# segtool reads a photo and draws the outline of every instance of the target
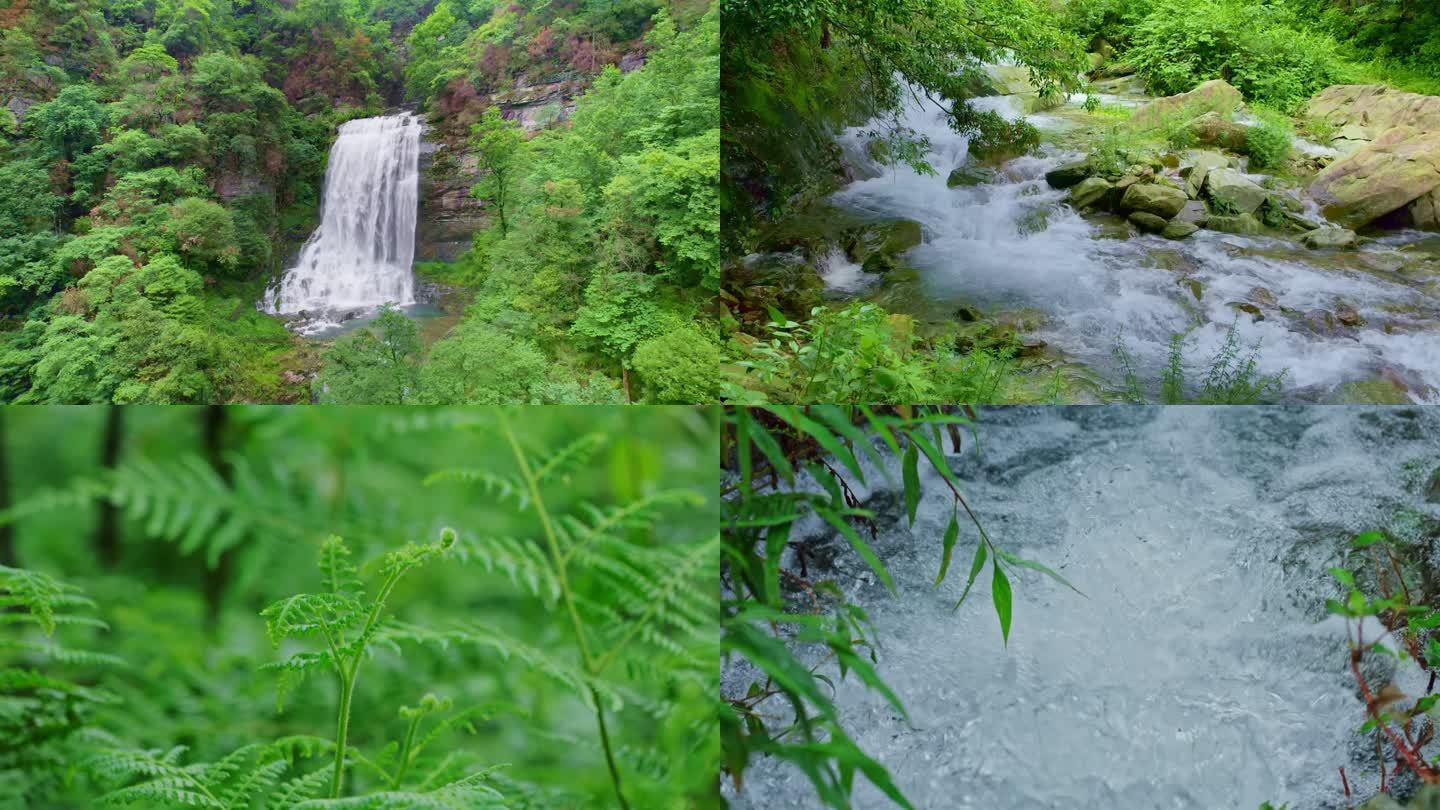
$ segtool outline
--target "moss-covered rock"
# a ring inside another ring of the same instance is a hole
[[[1323,227],[1305,233],[1300,236],[1301,243],[1313,249],[1347,249],[1355,247],[1358,241],[1357,236],[1354,231],[1342,228],[1330,227]]]
[[[1166,220],[1171,219],[1183,209],[1187,200],[1186,194],[1179,189],[1156,183],[1131,185],[1122,196],[1121,209],[1151,214]]]
[[[1234,169],[1214,169],[1206,175],[1204,192],[1212,204],[1212,209],[1224,214],[1252,214],[1268,199],[1268,192]]]
[[[994,169],[970,163],[967,163],[952,170],[947,179],[947,187],[951,188],[962,187],[970,187],[988,183],[993,183],[997,177],[997,173]]]
[[[1202,83],[1189,92],[1156,99],[1137,109],[1130,120],[1130,126],[1137,130],[1157,129],[1175,120],[1190,120],[1211,111],[1227,118],[1238,109],[1243,101],[1243,97],[1239,90],[1223,80],[1216,79]]]
[[[1143,211],[1133,211],[1128,215],[1128,220],[1141,230],[1150,233],[1160,233],[1165,229],[1167,222],[1163,217]]]
[[[1095,205],[1104,199],[1111,186],[1109,182],[1099,177],[1089,177],[1071,189],[1069,197],[1070,204],[1077,209],[1083,209]]]
[[[1440,188],[1440,130],[1426,133],[1409,126],[1396,126],[1382,133],[1377,139],[1327,167],[1310,183],[1309,192],[1322,206],[1326,217],[1347,227],[1358,228],[1408,206],[1414,201]]]
[[[1198,226],[1191,222],[1175,220],[1166,223],[1160,234],[1166,238],[1176,240],[1187,238],[1199,230]]]
[[[1057,189],[1066,189],[1076,186],[1094,174],[1094,170],[1088,159],[1060,166],[1047,172],[1044,177],[1050,186]]]
[[[1213,215],[1206,218],[1204,226],[1208,229],[1228,233],[1246,235],[1259,235],[1263,229],[1262,223],[1251,214],[1240,214],[1238,215]]]

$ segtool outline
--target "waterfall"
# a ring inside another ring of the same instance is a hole
[[[324,181],[320,226],[308,238],[294,267],[287,269],[279,285],[268,292],[262,309],[275,314],[294,315],[303,313],[299,330],[310,334],[334,326],[348,314],[390,303],[403,306],[414,303],[413,258],[418,199],[418,157],[421,126],[414,114],[402,114],[353,120],[342,125],[331,151]]]

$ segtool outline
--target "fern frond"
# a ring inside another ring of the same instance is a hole
[[[363,596],[364,588],[355,565],[350,561],[351,551],[340,536],[330,535],[322,545],[319,565],[328,593],[345,596],[357,600]]]
[[[593,707],[596,695],[604,700],[609,711],[618,711],[625,706],[627,695],[615,685],[556,659],[542,651],[493,629],[476,625],[453,631],[449,635],[454,641],[493,650],[505,660],[517,660],[565,687],[574,695]]]
[[[549,455],[545,463],[538,468],[534,474],[538,483],[547,483],[553,481],[563,483],[568,482],[571,471],[589,462],[608,439],[604,434],[592,433],[582,436]]]
[[[561,596],[560,584],[543,549],[535,543],[506,537],[492,538],[477,538],[470,537],[461,539],[456,548],[456,557],[462,561],[476,560],[487,572],[501,572],[515,585],[542,599],[548,604],[554,604]]]
[[[424,486],[430,486],[441,483],[461,483],[473,486],[501,501],[513,499],[522,510],[528,506],[528,499],[524,485],[512,477],[498,475],[485,470],[469,468],[456,468],[433,473],[424,479]]]
[[[588,504],[582,506],[588,517],[588,521],[572,516],[563,516],[559,522],[562,538],[569,547],[565,554],[565,560],[572,558],[577,550],[595,539],[620,530],[634,530],[649,529],[661,515],[661,509],[672,506],[700,507],[705,504],[704,498],[697,492],[687,489],[657,491],[625,505],[607,508],[603,508]]]
[[[296,805],[296,810],[329,810],[333,808],[347,808],[351,810],[393,810],[401,808],[408,810],[466,810],[502,807],[503,795],[490,784],[490,769],[470,775],[427,792],[390,791],[355,797],[335,799],[313,799]]]
[[[331,775],[331,766],[325,765],[315,770],[287,781],[276,795],[266,803],[264,807],[276,810],[289,810],[312,798],[323,789]]]
[[[280,641],[288,637],[320,632],[329,635],[357,624],[363,618],[364,608],[356,599],[342,594],[329,593],[325,594],[299,594],[277,601],[260,612],[266,620],[267,634],[273,645],[278,646]]]
[[[81,594],[78,588],[38,572],[0,565],[0,607],[17,607],[34,617],[35,621],[46,634],[53,633],[57,624],[56,617],[59,610],[71,608],[94,608],[94,602]]]

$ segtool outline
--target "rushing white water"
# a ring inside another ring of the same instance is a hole
[[[407,112],[395,115],[353,120],[342,125],[328,159],[321,209],[321,223],[304,245],[295,266],[286,271],[278,287],[269,291],[263,308],[272,313],[290,315],[305,313],[299,329],[311,333],[332,328],[348,313],[370,310],[386,302],[402,306],[414,303],[413,259],[418,199],[418,159],[421,128],[419,119]]]
[[[1324,613],[1323,600],[1337,594],[1325,568],[1340,564],[1345,541],[1357,531],[1390,525],[1400,503],[1440,518],[1440,507],[1417,494],[1415,471],[1440,464],[1440,411],[1387,408],[1172,408],[992,408],[981,414],[980,448],[949,459],[987,530],[1003,548],[1053,566],[1085,592],[1084,598],[1035,573],[1017,571],[1011,637],[1003,647],[985,574],[960,610],[954,610],[973,547],[973,529],[965,529],[946,583],[932,589],[951,503],[948,488],[929,472],[913,529],[906,527],[897,465],[858,494],[878,516],[877,550],[897,583],[898,597],[883,590],[841,539],[818,523],[798,524],[791,538],[812,544],[812,562],[837,554],[834,567],[810,575],[834,580],[868,612],[878,631],[878,672],[906,705],[909,723],[876,694],[825,663],[846,728],[861,747],[885,765],[915,807],[937,810],[1156,810],[1253,810],[1266,800],[1298,810],[1345,808],[1337,768],[1343,766],[1359,798],[1377,788],[1370,738],[1357,733],[1365,711],[1346,668],[1343,624]],[[734,810],[786,810],[819,806],[803,774],[786,764],[762,757],[747,772]],[[1409,664],[1392,681],[1412,697],[1424,694],[1426,680]],[[857,777],[856,810],[895,806]],[[744,694],[751,676],[733,666],[722,675],[726,694]],[[784,706],[774,700],[761,711],[784,718]],[[797,653],[818,664],[823,652],[800,648]]]
[[[1260,321],[1240,315],[1236,331],[1245,344],[1260,342],[1259,369],[1265,373],[1287,372],[1286,396],[1298,400],[1324,400],[1344,382],[1385,379],[1418,400],[1435,399],[1440,388],[1440,304],[1432,275],[1407,271],[1421,257],[1402,249],[1427,237],[1418,231],[1402,232],[1345,253],[1310,251],[1286,240],[1239,236],[1204,230],[1181,242],[1145,235],[1111,239],[1098,221],[1083,217],[1066,204],[1067,192],[1049,188],[1043,173],[1082,154],[1049,148],[1006,164],[997,183],[947,189],[948,173],[968,160],[968,138],[951,130],[944,112],[927,100],[908,99],[902,124],[928,138],[934,175],[922,175],[905,166],[877,167],[863,148],[872,124],[845,131],[839,142],[859,178],[831,197],[832,204],[871,218],[903,217],[921,223],[924,242],[905,257],[921,273],[926,293],[939,300],[973,303],[994,310],[1033,308],[1048,316],[1036,337],[1112,379],[1119,375],[1114,353],[1118,334],[1144,377],[1154,380],[1165,363],[1171,335],[1189,332],[1187,355],[1197,367],[1216,354],[1237,312],[1231,304],[1249,301],[1261,287],[1277,300]],[[1078,106],[1073,100],[1065,109],[1027,116],[1044,130],[1074,125],[1064,114]],[[1318,311],[1334,312],[1352,307],[1365,322],[1351,327],[1305,316]],[[989,98],[977,103],[1013,119],[1021,114],[1012,98]],[[1312,217],[1319,213],[1311,201],[1301,199]]]

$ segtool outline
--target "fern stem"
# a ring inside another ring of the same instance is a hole
[[[335,760],[331,785],[330,798],[339,798],[343,782],[351,704],[354,684],[353,675],[349,676],[341,673],[341,697],[337,723]]]
[[[556,573],[586,668],[592,674],[597,673],[570,586],[566,572],[566,558],[561,552],[556,534],[539,488],[538,481],[511,427],[503,409],[497,409],[500,424],[518,464],[543,529]],[[602,703],[593,685],[590,690],[596,711],[598,729],[616,796],[622,810],[630,810],[624,797],[619,773],[613,754],[605,721]]]
[[[620,777],[607,731],[602,703],[598,693],[592,686],[591,693],[595,707],[597,722],[603,749],[606,757],[606,761],[618,801],[622,810],[630,810],[622,791]]]
[[[423,717],[418,715],[410,720],[399,754],[397,768],[393,777],[391,786],[392,790],[399,790],[404,776],[408,768],[412,756],[411,751],[418,728]]]
[[[500,423],[514,454],[541,523],[564,599],[587,670],[593,671],[593,663],[588,643],[568,581],[564,556],[561,551],[548,511],[544,503],[538,484],[527,457],[518,442],[502,409],[499,414]]]

